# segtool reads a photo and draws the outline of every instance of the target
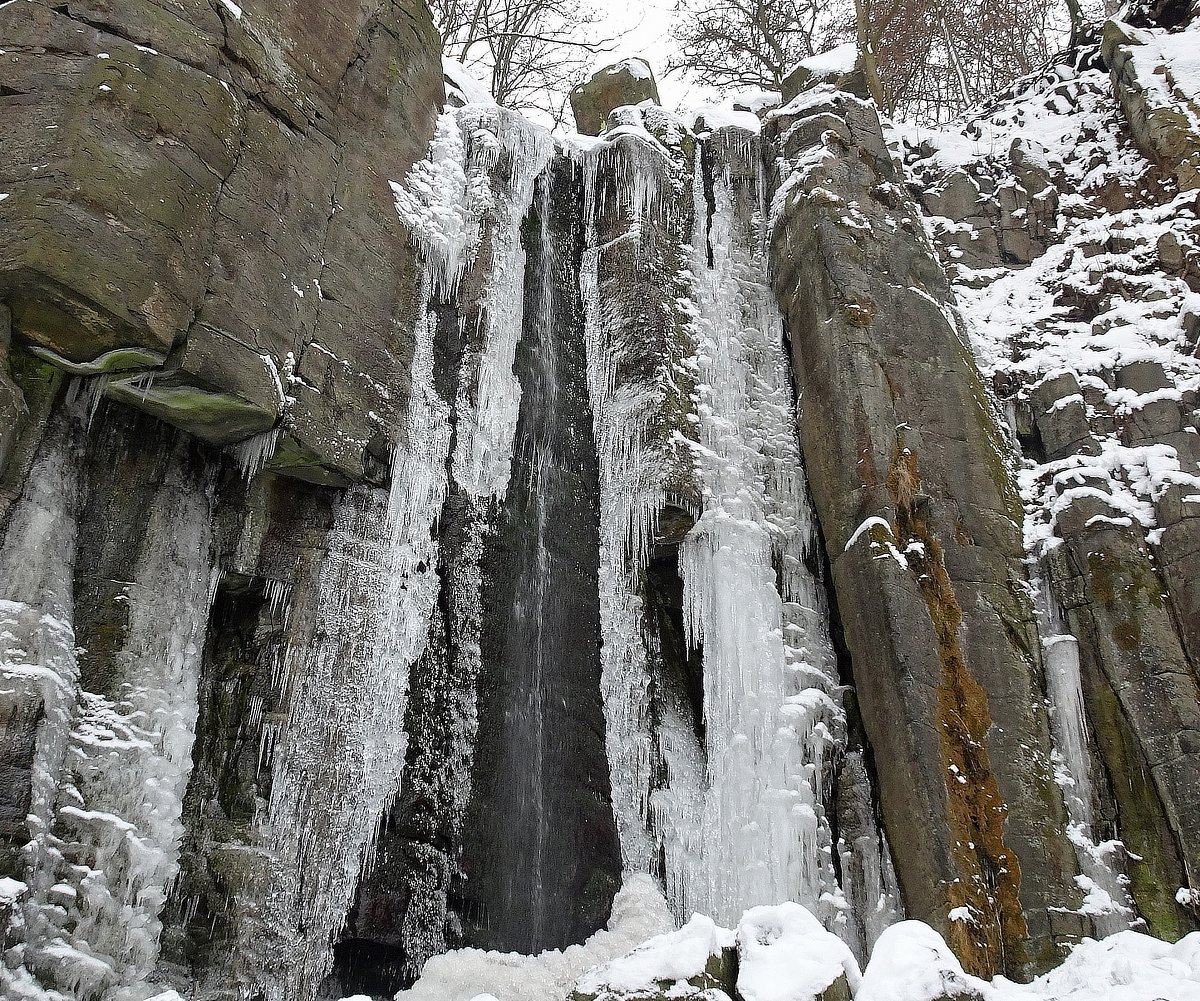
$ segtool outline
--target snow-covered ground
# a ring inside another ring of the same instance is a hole
[[[646,875],[632,876],[615,900],[610,925],[583,944],[530,956],[463,949],[431,959],[416,986],[397,995],[399,1001],[564,1001],[575,991],[588,998],[685,998],[694,1001],[728,1001],[729,976],[743,1001],[814,1001],[842,977],[855,1001],[1182,1001],[1200,1001],[1200,933],[1193,933],[1174,945],[1131,931],[1119,932],[1100,941],[1084,939],[1057,969],[1025,986],[999,977],[989,983],[966,973],[942,937],[922,921],[901,921],[885,931],[876,944],[869,962],[862,971],[846,946],[799,903],[757,906],[745,912],[734,928],[723,928],[699,914],[676,930],[655,882]],[[720,968],[723,953],[728,960],[736,953],[736,963]]]

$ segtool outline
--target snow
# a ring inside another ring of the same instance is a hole
[[[734,946],[735,936],[727,930],[718,927],[711,918],[696,913],[682,928],[653,938],[620,958],[593,969],[577,982],[575,990],[585,993],[650,991],[663,983],[675,984],[702,975],[711,958],[720,956],[722,950]]]
[[[396,1001],[467,1001],[478,998],[482,990],[502,1001],[563,1001],[577,981],[589,971],[629,952],[637,946],[672,928],[673,923],[656,882],[646,874],[629,875],[614,900],[608,927],[592,935],[585,943],[532,956],[467,949],[452,951],[428,960],[415,986],[396,995]]]
[[[846,74],[854,70],[858,59],[857,44],[849,42],[803,60],[799,65],[818,78]]]
[[[1192,933],[1173,945],[1133,931],[1124,931],[1099,941],[1086,939],[1074,949],[1062,965],[1026,987],[1005,982],[998,978],[988,1001],[1051,999],[1055,1001],[1200,1001],[1200,933]]]
[[[462,63],[447,56],[443,56],[443,72],[448,84],[456,90],[465,104],[472,104],[495,105],[496,103],[489,89],[482,82],[478,81]]]
[[[27,890],[27,885],[23,882],[6,876],[0,878],[0,903],[11,905],[18,901]]]
[[[844,552],[849,552],[859,540],[873,528],[877,527],[886,532],[889,537],[893,536],[892,527],[886,519],[878,516],[871,516],[864,520],[854,531],[844,547]]]
[[[814,1001],[839,978],[844,976],[852,993],[859,991],[861,976],[857,962],[845,943],[827,931],[811,912],[791,901],[774,906],[759,906],[746,911],[738,924],[736,935],[739,958],[737,989],[742,1001]]]
[[[758,116],[750,111],[738,110],[728,106],[702,105],[692,113],[692,126],[700,135],[726,128],[740,129],[757,134],[761,129],[761,121]]]
[[[240,20],[243,15],[243,9],[231,0],[221,0],[222,5],[230,12],[235,19]]]
[[[909,920],[900,922],[885,930],[876,942],[855,997],[855,1001],[936,1001],[974,991],[983,994],[991,989],[987,983],[965,973],[950,948],[936,931],[922,922]]]
[[[622,60],[606,68],[604,72],[611,75],[624,72],[635,79],[649,80],[653,79],[653,73],[648,61],[635,57]]]

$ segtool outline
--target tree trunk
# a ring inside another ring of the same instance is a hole
[[[860,66],[863,71],[871,95],[881,110],[890,115],[892,110],[888,104],[879,74],[875,46],[870,27],[870,0],[855,0],[858,56]]]

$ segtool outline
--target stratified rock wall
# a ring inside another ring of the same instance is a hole
[[[1055,955],[1053,914],[1077,906],[1074,865],[1061,793],[1054,783],[1033,613],[1022,563],[1021,508],[1012,475],[1012,456],[955,315],[953,299],[886,147],[874,106],[841,92],[818,88],[784,108],[771,123],[779,150],[771,250],[775,286],[787,319],[801,404],[800,431],[808,473],[829,554],[864,724],[876,751],[884,817],[908,911],[941,928],[973,970],[1021,975],[1049,965]]]
[[[443,88],[435,35],[423,4],[400,2],[311,6],[300,4],[58,5],[19,0],[0,11],[5,54],[0,73],[8,152],[0,174],[0,293],[11,311],[15,339],[73,374],[105,374],[108,393],[219,445],[281,427],[278,462],[296,475],[321,480],[361,479],[372,455],[386,463],[392,428],[406,398],[418,270],[386,185],[424,155]]]

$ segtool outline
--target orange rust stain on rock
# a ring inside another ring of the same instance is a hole
[[[1023,951],[1028,932],[1019,896],[1021,874],[1018,860],[1005,844],[1004,831],[1007,809],[990,765],[986,740],[992,722],[985,691],[970,673],[959,637],[963,616],[946,568],[943,549],[931,530],[922,507],[916,501],[920,494],[920,473],[917,455],[897,444],[887,482],[897,508],[896,537],[921,590],[934,630],[942,668],[937,688],[936,714],[941,744],[954,861],[959,877],[947,890],[950,908],[969,907],[971,921],[951,921],[948,942],[969,972],[987,979],[1003,970],[1006,956]],[[912,542],[921,543],[921,548],[905,549]]]

